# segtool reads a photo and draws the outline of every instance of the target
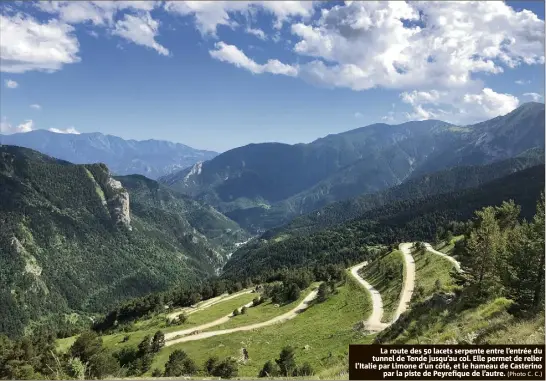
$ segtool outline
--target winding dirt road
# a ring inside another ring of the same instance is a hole
[[[426,250],[430,252],[438,255],[443,257],[448,260],[454,264],[458,272],[462,272],[462,270],[460,264],[457,260],[450,256],[444,253],[438,251],[433,248],[429,243],[425,243]]]
[[[399,246],[400,251],[403,253],[405,264],[405,272],[403,288],[401,294],[398,307],[392,320],[390,324],[392,324],[397,321],[401,314],[405,312],[409,306],[415,285],[415,263],[413,258],[411,254],[413,243],[401,243]]]
[[[220,318],[211,322],[207,323],[187,329],[170,332],[165,334],[165,340],[170,340],[176,337],[181,336],[189,335],[193,332],[199,331],[222,324],[228,322],[231,317],[233,317],[233,313],[228,315]],[[243,306],[248,308],[252,306],[254,302],[250,302]]]
[[[247,331],[256,329],[282,322],[293,319],[300,313],[307,309],[311,301],[315,299],[317,295],[317,289],[311,291],[299,305],[290,311],[264,322],[228,329],[198,333],[193,335],[185,336],[171,340],[165,342],[165,347],[184,342],[204,339],[210,337],[243,331]],[[190,332],[203,327],[203,326],[191,328]],[[181,335],[179,331],[177,335]]]
[[[207,308],[219,303],[225,301],[235,298],[243,294],[252,293],[254,289],[248,289],[230,295],[224,294],[207,300],[198,304],[194,307],[189,307],[181,309],[175,312],[173,312],[167,315],[167,319],[171,320],[174,319],[183,313],[189,315]]]
[[[365,322],[365,326],[368,331],[375,332],[379,332],[386,328],[395,322],[403,312],[407,309],[412,296],[415,284],[415,265],[414,260],[411,254],[411,250],[413,243],[402,243],[399,247],[404,256],[405,264],[405,271],[404,284],[399,303],[394,319],[388,323],[381,322],[383,315],[383,305],[380,293],[369,283],[358,274],[358,271],[368,264],[363,262],[350,268],[351,275],[370,293],[372,301],[372,313]],[[307,309],[309,305],[317,296],[317,288],[309,293],[299,305],[290,311],[264,322],[228,329],[191,334],[191,333],[215,326],[226,322],[233,316],[232,314],[199,326],[179,331],[172,332],[165,335],[165,347],[184,342],[199,340],[215,336],[244,331],[249,331],[293,319],[300,313]],[[237,293],[229,297],[217,299],[213,302],[200,306],[193,311],[206,308],[210,306],[237,296]],[[185,311],[179,311],[168,316],[176,316]],[[247,290],[244,292],[252,292],[252,290]],[[252,303],[248,303],[246,306],[252,305]]]
[[[361,277],[358,273],[363,267],[367,265],[367,262],[364,262],[352,267],[350,270],[351,275],[362,285],[367,289],[371,296],[372,302],[372,312],[368,319],[365,322],[365,326],[368,331],[374,332],[378,332],[386,328],[389,324],[381,322],[383,315],[383,305],[381,296],[379,292],[369,283]]]

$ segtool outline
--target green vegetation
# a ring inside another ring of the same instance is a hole
[[[301,303],[301,302],[316,285],[314,282],[309,288],[302,290],[299,298],[295,301],[280,305],[275,304],[269,299],[256,306],[253,306],[247,309],[245,314],[238,316],[237,319],[231,319],[227,322],[220,325],[203,330],[204,331],[213,331],[227,329],[267,321],[273,318],[291,310]]]
[[[396,250],[374,260],[366,266],[360,271],[360,275],[370,283],[381,295],[383,303],[384,312],[382,322],[389,322],[397,309],[404,282],[405,264],[402,251]]]
[[[454,249],[460,260],[463,273],[453,273],[455,282],[461,288],[452,293],[439,289],[432,296],[418,300],[397,322],[376,337],[376,343],[464,343],[468,344],[507,343],[544,343],[544,194],[538,202],[535,215],[530,222],[520,220],[520,207],[511,201],[495,207],[486,207],[477,211],[463,240],[458,241]]]
[[[177,349],[182,349],[199,364],[203,364],[211,356],[222,358],[231,357],[239,359],[242,347],[246,349],[249,355],[248,361],[239,364],[239,376],[248,377],[256,377],[262,369],[266,361],[271,360],[287,345],[292,345],[298,364],[308,363],[315,370],[328,368],[346,360],[348,352],[348,344],[372,340],[360,332],[357,323],[369,316],[371,304],[369,297],[350,277],[345,284],[340,286],[328,300],[313,305],[300,316],[281,324],[266,327],[253,331],[238,332],[233,334],[217,336],[201,340],[187,342],[164,348],[155,359],[152,368],[162,369],[170,354]]]
[[[366,194],[346,200],[332,203],[312,213],[297,217],[284,226],[274,229],[275,235],[284,237],[296,234],[309,234],[316,231],[327,229],[362,216],[368,211],[394,202],[421,198],[473,188],[523,169],[544,163],[544,150],[530,150],[521,156],[485,165],[463,166],[455,167],[409,179],[401,184],[376,193]]]
[[[452,262],[438,255],[425,250],[417,250],[412,253],[415,263],[416,275],[414,292],[412,298],[412,304],[420,302],[435,293],[444,291],[448,292],[453,291],[455,284],[451,274],[452,271],[456,271],[455,266]]]
[[[0,291],[0,331],[12,337],[21,336],[41,325],[63,336],[69,336],[90,326],[89,316],[102,312],[124,300],[167,289],[177,284],[183,287],[200,284],[202,280],[212,276],[225,260],[222,254],[232,247],[235,241],[244,238],[236,224],[209,207],[205,207],[140,176],[120,177],[124,187],[117,187],[104,164],[75,165],[47,157],[36,152],[18,147],[0,146],[0,252],[0,277],[2,284]],[[64,317],[74,311],[81,312],[78,319]]]
[[[179,329],[189,328],[194,325],[200,325],[220,318],[229,315],[235,309],[237,309],[250,302],[256,297],[256,293],[244,293],[232,299],[226,300],[207,308],[187,315],[188,317],[186,323],[178,328]]]
[[[284,267],[294,268],[326,263],[342,263],[346,267],[364,260],[372,260],[379,251],[372,248],[402,242],[423,241],[432,242],[439,232],[439,227],[449,228],[454,235],[463,234],[466,226],[460,222],[471,219],[475,210],[490,205],[499,205],[505,200],[511,199],[521,206],[521,217],[531,218],[536,208],[536,201],[544,187],[545,165],[539,165],[517,172],[475,188],[431,196],[423,198],[399,201],[368,211],[357,219],[340,226],[306,235],[296,235],[279,242],[267,241],[274,237],[274,232],[266,232],[261,239],[244,246],[234,253],[224,268],[224,279],[238,279],[250,277],[256,282],[278,269]]]

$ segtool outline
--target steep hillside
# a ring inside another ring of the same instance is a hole
[[[478,166],[460,166],[409,179],[397,186],[382,191],[353,198],[333,203],[308,214],[294,219],[286,225],[273,229],[269,234],[279,235],[288,234],[305,234],[330,227],[357,218],[368,210],[397,201],[423,197],[475,187],[488,182],[526,168],[544,163],[544,151],[540,149],[530,149],[517,157],[486,165]]]
[[[248,237],[236,224],[209,207],[165,189],[154,181],[138,176],[121,177],[117,181],[103,164],[77,165],[54,159],[24,148],[0,145],[0,279],[2,286],[0,293],[0,303],[3,307],[0,316],[0,331],[10,334],[19,334],[36,317],[47,319],[48,315],[76,311],[99,312],[123,299],[142,295],[148,292],[162,290],[171,285],[194,283],[216,272],[223,264],[234,243]]]
[[[44,154],[78,164],[105,163],[113,173],[118,175],[141,174],[153,179],[191,166],[198,162],[208,160],[216,156],[215,152],[194,149],[183,144],[154,140],[139,141],[133,140],[125,140],[115,136],[98,133],[66,134],[56,133],[44,130],[36,130],[31,132],[8,135],[0,135],[0,144],[13,145],[34,149]]]
[[[234,253],[224,268],[224,277],[233,279],[251,276],[264,276],[269,272],[287,266],[297,266],[308,265],[325,260],[334,261],[334,258],[351,258],[361,255],[361,247],[416,240],[432,240],[438,232],[438,227],[446,225],[453,221],[463,221],[471,218],[475,210],[488,205],[498,205],[507,200],[512,199],[522,207],[522,216],[529,219],[534,213],[536,201],[544,187],[545,165],[538,165],[487,183],[478,187],[420,198],[394,202],[368,211],[355,220],[336,227],[306,235],[287,236],[263,234],[262,239],[249,243]]]
[[[248,229],[259,231],[280,225],[299,215],[308,213],[331,202],[342,200],[366,193],[372,193],[397,185],[410,178],[460,165],[480,165],[514,157],[529,149],[537,147],[544,150],[544,103],[528,103],[508,114],[485,122],[463,127],[432,120],[395,125],[377,124],[335,135],[331,135],[308,144],[289,145],[276,143],[254,144],[228,151],[207,162],[197,164],[191,168],[163,177],[160,181],[193,196],[203,199]]]

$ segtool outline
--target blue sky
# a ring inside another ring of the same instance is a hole
[[[165,139],[204,149],[222,151],[253,142],[277,141],[289,143],[308,142],[317,138],[378,122],[392,123],[431,118],[466,124],[505,114],[526,101],[544,101],[544,2],[469,2],[431,3],[345,2],[325,3],[301,2],[82,2],[1,3],[0,71],[2,133],[24,132],[33,129],[51,129],[58,132],[99,132],[135,139]]]

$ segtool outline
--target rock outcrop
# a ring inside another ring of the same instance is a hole
[[[106,184],[105,194],[107,198],[107,205],[110,213],[115,223],[124,227],[132,231],[131,223],[129,202],[129,193],[125,190],[120,182],[110,177],[109,177]]]

